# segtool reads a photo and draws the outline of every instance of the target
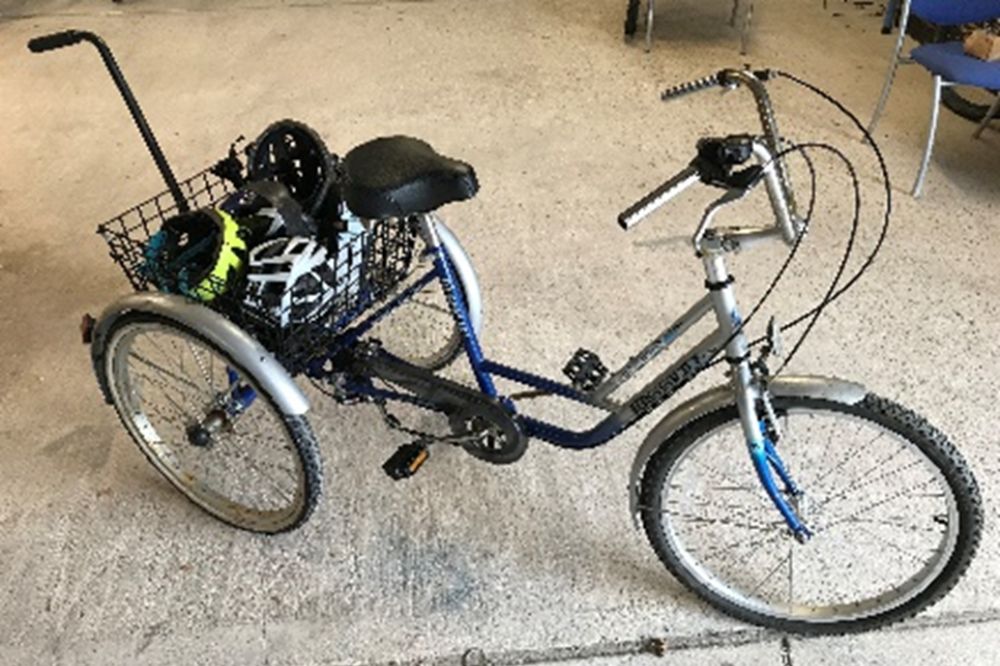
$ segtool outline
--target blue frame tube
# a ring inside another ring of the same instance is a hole
[[[524,429],[526,435],[540,439],[559,447],[578,450],[594,448],[606,443],[617,435],[629,425],[618,414],[611,414],[590,430],[581,432],[567,430],[558,426],[526,416],[520,416],[518,420]]]
[[[765,454],[770,465],[777,473],[785,487],[785,492],[793,496],[800,495],[802,491],[799,488],[788,472],[775,447],[770,438],[765,438],[764,442]]]
[[[562,397],[592,406],[601,407],[588,396],[565,384],[519,369],[486,359],[482,362],[481,367],[484,371],[503,378]]]
[[[482,350],[475,332],[472,327],[467,307],[451,263],[443,248],[439,245],[430,249],[433,255],[435,271],[442,281],[445,292],[452,306],[453,314],[459,327],[464,347],[479,388],[481,392],[492,398],[498,397],[498,393],[490,373],[484,368],[485,360]]]
[[[782,495],[776,484],[771,472],[774,462],[767,451],[769,441],[765,438],[764,443],[757,445],[751,444],[750,453],[754,468],[761,484],[790,529],[794,534],[808,537],[812,535],[811,531],[801,522],[798,516]],[[778,459],[779,466],[783,468]]]

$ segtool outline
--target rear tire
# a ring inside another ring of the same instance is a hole
[[[452,314],[440,280],[433,280],[374,327],[371,336],[379,339],[386,351],[420,368],[436,372],[451,364],[463,351],[463,341],[460,329]],[[410,279],[397,286],[387,298],[391,299],[394,293],[405,289]],[[466,300],[466,287],[458,280],[463,300]],[[421,271],[414,271],[418,278]]]
[[[112,325],[105,338],[101,368],[115,411],[143,454],[171,484],[195,504],[223,522],[242,529],[266,534],[293,530],[308,519],[321,496],[322,470],[316,439],[305,416],[283,414],[255,377],[197,331],[158,315],[136,312],[124,315]],[[251,388],[257,396],[245,406],[235,396]]]
[[[981,539],[983,512],[977,484],[962,457],[946,437],[913,412],[871,394],[855,405],[810,398],[774,399],[774,406],[785,434],[777,449],[809,501],[802,504],[815,533],[808,543],[799,546],[754,477],[735,406],[730,405],[691,422],[660,445],[646,466],[641,487],[641,514],[647,536],[663,564],[684,585],[719,610],[742,620],[781,631],[815,635],[867,631],[905,619],[937,602],[950,591],[966,571]],[[845,488],[838,486],[863,455],[876,459],[860,465],[868,470]],[[733,429],[720,451],[711,452],[711,439],[726,428]],[[938,544],[931,550],[911,546],[918,539]],[[926,552],[928,560],[915,574],[913,561]],[[856,497],[863,501],[859,510],[841,508]],[[940,485],[941,503],[928,486],[933,481]],[[709,545],[706,553],[694,553],[700,539]],[[726,503],[716,506],[708,497],[713,491]],[[893,481],[900,481],[904,490],[885,489]],[[845,455],[833,453],[843,443],[850,447]],[[696,451],[708,450],[699,466]],[[818,469],[795,459],[824,464]],[[898,576],[892,567],[903,558]],[[722,537],[730,527],[736,536]],[[803,437],[806,427],[817,432]],[[684,468],[693,470],[685,482]],[[782,581],[787,563],[787,585]]]

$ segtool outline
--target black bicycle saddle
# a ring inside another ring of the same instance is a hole
[[[356,216],[369,219],[392,217],[404,217],[412,214],[430,212],[447,203],[470,199],[478,192],[478,183],[474,170],[469,164],[442,156],[424,141],[406,136],[395,136],[378,138],[355,147],[344,158],[341,164],[344,202]]]

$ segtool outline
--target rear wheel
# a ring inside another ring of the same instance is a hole
[[[454,361],[463,350],[463,341],[460,328],[452,312],[440,279],[434,279],[420,289],[409,299],[389,314],[373,328],[372,337],[378,338],[386,351],[419,367],[433,371],[442,369]],[[420,269],[414,271],[408,279],[395,288],[394,294],[415,284],[430,267],[423,261]],[[456,276],[463,302],[468,303],[466,286],[462,282],[460,277]]]
[[[805,398],[776,399],[774,405],[783,434],[777,449],[805,496],[789,499],[815,535],[804,545],[796,541],[754,475],[736,409],[731,406],[699,418],[665,441],[647,464],[642,483],[642,517],[646,533],[663,564],[692,591],[722,611],[746,621],[784,631],[808,634],[827,634],[869,630],[911,616],[945,596],[964,573],[979,543],[983,511],[976,482],[959,454],[944,436],[915,414],[871,394],[855,405]]]
[[[166,318],[144,313],[124,315],[109,331],[103,355],[105,378],[114,406],[125,427],[143,453],[162,475],[191,501],[220,520],[243,529],[269,534],[290,530],[304,523],[318,503],[322,479],[321,464],[315,438],[305,417],[283,414],[250,373],[200,334]]]

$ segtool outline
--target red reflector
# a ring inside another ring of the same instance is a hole
[[[83,315],[79,327],[83,343],[88,344],[92,343],[93,331],[96,321],[89,313]]]

